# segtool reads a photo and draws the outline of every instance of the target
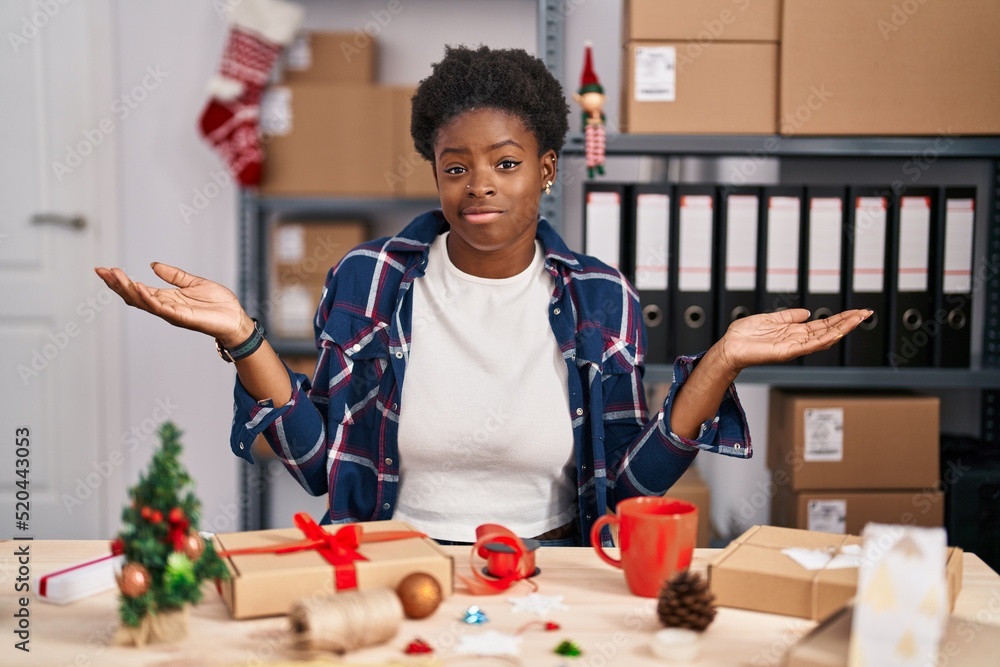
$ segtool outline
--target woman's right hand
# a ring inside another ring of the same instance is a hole
[[[222,285],[188,273],[176,267],[156,262],[150,264],[156,275],[178,289],[158,289],[133,281],[119,268],[95,267],[95,271],[100,278],[129,305],[149,312],[176,326],[200,332],[219,339],[226,348],[234,347],[250,336],[254,326],[233,292]]]

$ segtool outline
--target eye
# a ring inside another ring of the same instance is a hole
[[[455,175],[463,173],[466,171],[464,167],[458,166],[454,166],[443,169],[444,173],[449,174]]]
[[[522,162],[511,159],[504,159],[498,165],[501,169],[506,170],[513,169]]]

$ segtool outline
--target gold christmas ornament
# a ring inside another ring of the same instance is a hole
[[[197,562],[204,551],[205,547],[204,539],[196,532],[192,531],[184,538],[183,547],[183,553],[190,559],[192,563]]]
[[[141,564],[132,562],[128,562],[122,568],[121,573],[117,575],[117,582],[121,591],[126,597],[133,598],[139,597],[149,590],[151,583],[151,576],[147,568]]]
[[[684,628],[700,632],[706,629],[714,619],[716,612],[713,595],[709,590],[708,583],[697,573],[688,570],[678,574],[664,584],[659,595],[657,613],[660,620],[666,627]]]
[[[400,583],[396,591],[400,599],[405,615],[412,619],[421,619],[430,615],[437,609],[443,597],[440,585],[434,577],[426,573],[416,572],[405,577]]]

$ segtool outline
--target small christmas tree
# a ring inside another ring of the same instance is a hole
[[[118,642],[140,646],[148,643],[171,641],[182,638],[187,635],[187,608],[201,599],[201,585],[204,580],[228,577],[227,569],[210,542],[206,542],[197,532],[200,503],[191,490],[192,480],[180,462],[180,431],[168,421],[159,428],[161,447],[154,455],[145,475],[128,491],[131,502],[122,512],[123,528],[112,544],[112,551],[125,555],[125,561],[118,579],[120,594],[119,614],[122,624]]]

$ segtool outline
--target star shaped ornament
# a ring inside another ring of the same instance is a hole
[[[462,654],[482,656],[500,656],[505,655],[518,656],[522,637],[490,630],[483,633],[461,636],[455,651]]]
[[[562,603],[564,596],[547,596],[536,593],[532,593],[525,596],[519,597],[509,597],[508,602],[513,604],[513,612],[524,611],[536,614],[537,616],[544,617],[553,611],[562,611],[567,610],[567,606]]]

